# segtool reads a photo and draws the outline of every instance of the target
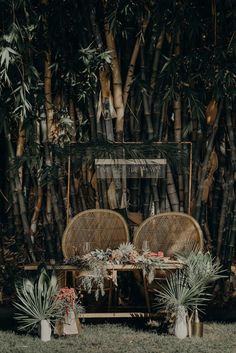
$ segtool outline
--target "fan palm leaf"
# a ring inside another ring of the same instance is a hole
[[[17,300],[14,304],[17,311],[15,317],[19,324],[19,330],[23,330],[32,329],[36,327],[38,323],[42,320],[47,320],[51,321],[53,319],[60,318],[63,316],[63,312],[62,303],[56,300],[56,296],[58,291],[56,275],[53,273],[50,277],[44,268],[38,277],[35,281],[31,281],[25,278],[22,283],[18,283],[16,286],[16,290]]]
[[[180,306],[184,306],[186,309],[190,309],[195,306],[203,306],[208,299],[205,295],[206,285],[201,281],[197,282],[190,286],[189,287],[188,279],[186,275],[186,272],[182,270],[179,270],[174,273],[170,275],[167,279],[165,284],[160,284],[159,288],[156,292],[156,301],[155,308],[163,308],[168,311],[176,312]]]

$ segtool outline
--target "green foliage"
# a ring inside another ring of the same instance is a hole
[[[160,288],[156,292],[156,298],[157,304],[154,306],[158,308],[163,308],[169,312],[176,313],[181,305],[185,307],[185,308],[190,310],[194,307],[199,307],[205,304],[207,298],[204,294],[207,289],[204,282],[196,282],[190,286],[189,281],[186,275],[185,271],[179,270],[169,276],[166,280],[166,284],[160,284]]]
[[[224,277],[224,272],[219,262],[215,261],[211,254],[209,252],[203,253],[196,253],[192,252],[187,256],[179,254],[176,254],[177,258],[184,263],[186,274],[187,279],[188,277],[188,282],[190,287],[197,283],[205,283],[205,287],[212,283],[223,277]]]
[[[62,318],[62,311],[63,313],[62,303],[55,300],[58,291],[57,280],[56,276],[53,272],[50,277],[49,275],[43,267],[37,279],[33,281],[28,279],[23,279],[23,282],[16,282],[16,289],[17,301],[13,303],[17,311],[15,317],[18,323],[19,330],[31,330],[35,328],[41,320],[47,320],[51,321],[57,318]]]
[[[177,258],[183,262],[183,268],[178,270],[167,278],[165,284],[160,284],[160,288],[156,292],[157,307],[165,308],[169,312],[177,313],[179,306],[184,306],[185,309],[192,310],[196,307],[201,307],[207,304],[205,303],[210,300],[211,296],[207,291],[211,283],[223,277],[221,267],[219,264],[215,263],[212,257],[209,253],[196,253],[192,252],[187,256],[177,254]]]

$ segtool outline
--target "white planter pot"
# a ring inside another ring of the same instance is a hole
[[[186,313],[184,306],[180,306],[178,309],[177,314],[175,325],[175,330],[174,328],[175,336],[178,337],[179,339],[183,339],[187,337],[188,333],[187,323],[186,316],[187,316]]]
[[[49,321],[47,320],[41,320],[40,323],[40,336],[41,340],[45,342],[50,341],[51,337],[51,326]]]

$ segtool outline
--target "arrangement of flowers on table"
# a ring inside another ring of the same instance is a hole
[[[111,279],[107,265],[132,265],[142,269],[147,277],[150,284],[153,281],[156,269],[160,269],[163,268],[165,263],[169,258],[164,257],[164,253],[162,251],[152,252],[147,248],[141,252],[137,251],[132,243],[121,243],[118,248],[113,250],[109,248],[105,250],[100,249],[96,249],[81,256],[75,256],[64,260],[65,264],[75,265],[85,272],[83,277],[83,273],[80,278],[80,287],[91,293],[92,288],[96,288],[95,293],[96,298],[98,298],[100,293],[103,295],[105,294],[104,287],[104,281],[107,279]]]

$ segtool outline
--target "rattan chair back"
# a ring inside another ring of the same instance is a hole
[[[149,250],[155,252],[160,251],[164,251],[164,256],[169,257],[173,256],[177,252],[183,252],[187,255],[192,251],[198,251],[203,250],[203,235],[200,227],[194,218],[184,213],[174,212],[169,212],[167,213],[161,213],[148,218],[143,222],[141,224],[135,233],[133,240],[136,249],[141,250],[145,241],[147,241],[146,245],[148,244]]]
[[[129,241],[129,236],[128,227],[124,218],[118,213],[114,211],[105,209],[90,209],[77,214],[70,222],[65,230],[62,240],[62,249],[64,257],[67,258],[77,255],[82,255],[90,250],[99,249],[105,250],[108,248],[115,249],[122,243]],[[89,249],[87,246],[89,243]]]

